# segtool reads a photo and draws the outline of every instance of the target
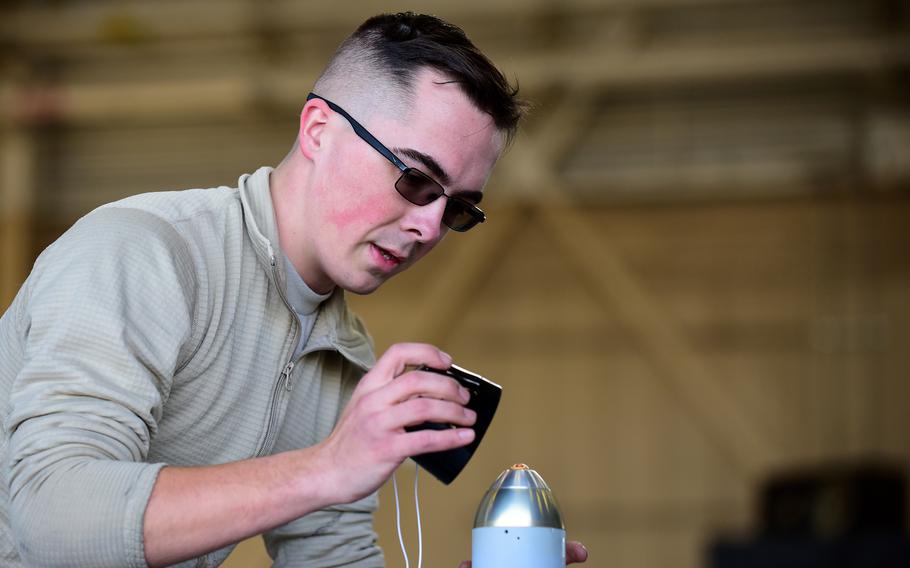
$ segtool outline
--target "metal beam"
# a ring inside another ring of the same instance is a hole
[[[910,42],[906,38],[840,38],[743,45],[687,46],[603,51],[583,49],[571,51],[555,50],[511,59],[510,72],[521,78],[523,87],[537,89],[550,85],[605,89],[609,88],[654,87],[666,85],[749,80],[856,73],[863,74],[898,68],[910,62]]]
[[[763,474],[781,453],[781,438],[768,434],[768,425],[757,419],[753,409],[737,398],[689,343],[685,335],[676,325],[672,316],[661,309],[659,298],[651,297],[617,252],[599,231],[595,230],[587,217],[562,199],[556,198],[540,210],[540,222],[549,228],[555,244],[562,250],[566,258],[584,277],[595,284],[602,300],[638,340],[661,382],[669,389],[688,411],[703,434],[746,476],[753,479]]]
[[[753,478],[764,472],[780,453],[782,439],[768,432],[768,425],[757,419],[753,410],[736,397],[690,344],[671,316],[660,309],[660,300],[651,296],[602,233],[595,229],[588,218],[570,199],[553,166],[553,158],[559,156],[571,142],[570,133],[587,118],[591,105],[585,103],[585,96],[569,94],[536,130],[535,140],[526,141],[519,151],[533,154],[516,162],[523,170],[524,180],[536,180],[540,223],[549,228],[554,242],[583,278],[594,283],[602,301],[621,321],[625,328],[637,338],[656,374],[689,411],[702,433],[748,477]]]
[[[362,0],[355,9],[341,9],[331,4],[317,4],[288,0],[255,1],[247,0],[186,0],[150,3],[146,0],[97,0],[70,4],[30,5],[6,9],[0,28],[7,39],[18,45],[49,46],[102,41],[116,42],[167,41],[181,38],[206,36],[213,37],[252,33],[260,27],[288,32],[336,27],[348,31],[371,15],[389,11],[388,1],[380,0]],[[757,4],[756,0],[564,0],[557,6],[549,0],[500,0],[493,2],[474,0],[455,2],[448,0],[423,0],[419,11],[439,15],[457,23],[473,19],[514,21],[540,14],[582,14],[632,10],[646,10]],[[777,0],[778,5],[783,1],[798,5],[800,0]]]
[[[828,74],[863,74],[896,68],[910,63],[910,40],[890,38],[873,38],[741,47],[702,47],[668,48],[611,53],[576,47],[542,53],[526,53],[518,57],[503,56],[495,58],[509,62],[508,73],[518,77],[525,90],[540,91],[558,86],[595,91],[622,88],[657,88],[675,83],[686,84],[797,76],[818,76]],[[314,65],[291,68],[285,65],[273,65],[252,76],[247,73],[195,78],[151,79],[125,83],[121,81],[99,82],[88,84],[71,82],[49,87],[22,89],[5,93],[0,116],[8,120],[22,117],[21,105],[38,98],[56,101],[50,114],[36,119],[79,123],[115,119],[156,119],[182,115],[232,115],[245,110],[256,110],[265,106],[297,108],[321,69]]]

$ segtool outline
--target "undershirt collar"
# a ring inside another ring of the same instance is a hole
[[[297,358],[305,346],[316,320],[317,311],[321,303],[326,300],[332,295],[331,291],[326,294],[318,294],[309,287],[297,271],[286,254],[282,251],[282,256],[284,260],[287,276],[287,286],[286,295],[289,303],[296,315],[301,327],[301,335],[295,350],[294,358]]]

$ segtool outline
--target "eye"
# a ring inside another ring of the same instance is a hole
[[[432,179],[418,170],[409,167],[401,176],[396,184],[398,191],[410,201],[418,205],[426,205],[433,201],[443,194],[442,187]]]

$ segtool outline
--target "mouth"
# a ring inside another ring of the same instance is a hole
[[[398,267],[406,259],[403,257],[398,255],[391,251],[373,243],[371,243],[371,249],[374,257],[383,268],[390,269]]]

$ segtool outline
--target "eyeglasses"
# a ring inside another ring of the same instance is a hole
[[[445,197],[447,201],[441,221],[453,231],[464,232],[485,221],[485,215],[482,210],[460,197],[447,195],[441,185],[422,171],[408,166],[385,146],[343,109],[334,103],[314,93],[308,93],[307,101],[315,98],[324,101],[332,110],[345,118],[353,128],[356,134],[386,158],[402,172],[395,184],[398,193],[409,202],[419,206],[427,205],[440,197]]]

